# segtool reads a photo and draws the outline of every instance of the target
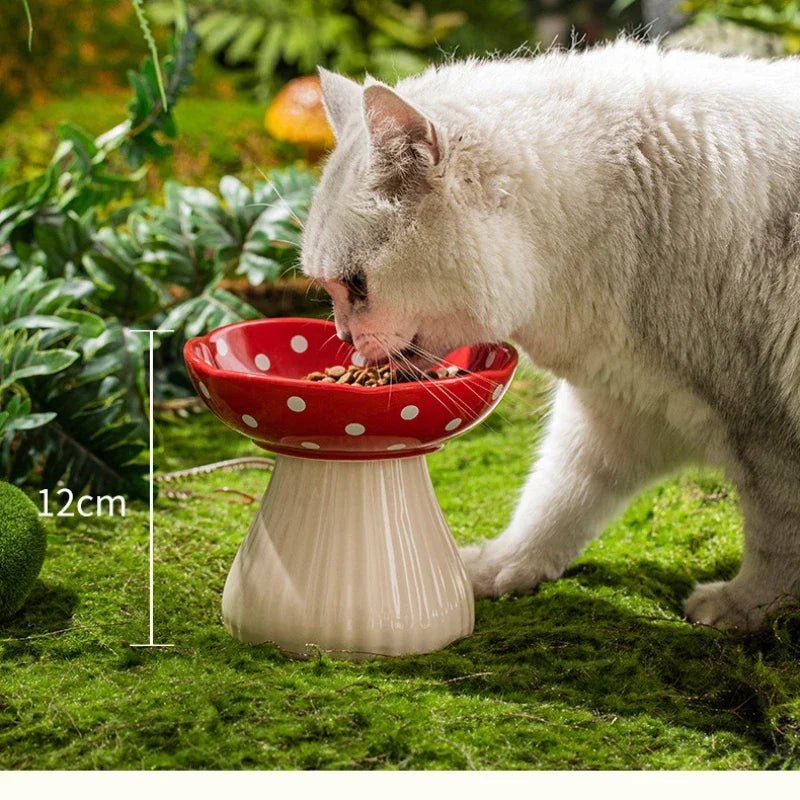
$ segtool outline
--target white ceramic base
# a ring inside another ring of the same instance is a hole
[[[224,623],[233,636],[247,642],[273,642],[286,651],[306,655],[321,650],[340,657],[357,658],[374,654],[395,655],[432,652],[473,631],[474,605],[472,589],[433,490],[424,456],[372,461],[328,461],[279,456],[265,496],[233,564],[224,589],[222,607]]]

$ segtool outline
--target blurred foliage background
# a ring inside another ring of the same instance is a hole
[[[313,72],[318,64],[357,76],[366,71],[390,81],[451,55],[507,53],[524,44],[534,48],[540,41],[539,26],[543,22],[545,41],[566,40],[573,26],[578,36],[592,42],[624,26],[635,26],[640,16],[636,8],[620,16],[609,14],[610,0],[430,0],[423,3],[389,0],[187,0],[188,10],[208,58],[199,60],[196,92],[229,99],[241,92],[265,100],[289,78]],[[15,105],[40,104],[55,96],[126,90],[126,71],[139,63],[142,43],[131,0],[29,0],[34,25],[33,48],[28,52],[26,14],[22,0],[5,1],[0,30],[0,118],[7,116]],[[164,28],[185,5],[175,0],[147,0],[145,5],[160,45],[166,43]]]
[[[271,138],[264,129],[264,113],[272,97],[290,79],[315,72],[317,64],[361,78],[367,72],[390,82],[453,56],[503,54],[554,42],[569,43],[573,38],[590,43],[641,24],[641,10],[636,2],[617,14],[610,0],[431,0],[421,3],[393,0],[143,0],[158,47],[163,53],[172,24],[185,8],[201,42],[194,70],[194,86],[174,114],[179,134],[172,157],[151,167],[141,181],[144,193],[157,197],[169,177],[213,188],[224,174],[234,173],[248,182],[257,179],[260,170],[305,158],[303,151]],[[28,0],[34,29],[28,50],[28,22],[23,0],[4,1],[0,29],[0,158],[14,160],[13,170],[25,178],[47,165],[57,140],[57,125],[67,120],[97,135],[123,117],[128,97],[128,72],[138,66],[147,51],[131,0]]]

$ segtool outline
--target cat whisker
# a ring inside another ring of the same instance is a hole
[[[411,375],[415,371],[424,376],[424,372],[411,363],[402,353],[395,353],[393,358],[412,370]],[[428,381],[417,379],[417,381],[425,391],[429,393],[433,399],[437,401],[444,408],[449,411],[450,407],[439,397],[431,391],[430,387],[426,385]]]
[[[270,188],[272,189],[281,201],[285,204],[292,214],[296,223],[302,232],[305,228],[305,225],[300,217],[290,203],[282,196],[274,182],[256,165],[256,168]]]
[[[493,390],[499,384],[495,381],[467,368],[459,367],[461,371],[472,376],[474,380]],[[513,395],[507,395],[504,401],[504,406],[513,408],[523,406],[527,409],[527,403],[520,401]],[[437,358],[435,354],[431,353],[416,345],[415,347],[423,357],[432,358]],[[441,363],[446,366],[457,366],[446,359],[442,358]],[[503,412],[498,410],[497,412],[507,421],[509,421]],[[539,412],[542,407],[538,407]],[[547,403],[543,404],[546,408]]]
[[[411,343],[408,349],[425,358],[442,364],[445,366],[458,367],[459,371],[471,375],[479,381],[484,383],[488,387],[493,388],[497,386],[497,382],[485,377],[478,372],[469,369],[465,367],[461,367],[443,357],[439,356],[415,343]]]
[[[340,361],[339,356],[343,348],[350,346],[345,342],[340,339],[338,345],[335,351],[335,359],[337,362]],[[324,340],[321,345],[321,349],[326,347],[328,343],[339,337],[337,333],[333,333]],[[329,322],[333,315],[331,314],[329,317]]]
[[[499,385],[496,381],[486,378],[478,373],[464,368],[459,368],[464,372],[481,382],[485,385],[487,389],[494,389]],[[431,353],[416,345],[411,345],[411,349],[417,352],[424,357],[429,358],[436,358],[435,354]],[[487,399],[466,382],[463,387],[479,400]],[[510,419],[504,412],[499,409],[495,409],[495,413],[497,413],[504,422],[511,423]],[[438,359],[443,365],[450,366],[458,366],[445,359]],[[444,386],[440,384],[434,384],[441,390],[445,390]]]
[[[400,352],[393,357],[399,358],[403,361],[406,367],[422,376],[416,380],[421,386],[425,390],[447,410],[452,412],[453,408],[460,413],[465,414],[469,413],[469,407],[448,389],[441,385],[437,385],[435,381],[430,381],[425,371],[418,367]]]
[[[291,264],[285,269],[281,272],[277,280],[281,280],[285,276],[291,272],[296,272],[298,267],[300,266],[300,262],[298,261],[295,263]]]
[[[430,381],[426,380],[422,380],[423,383],[427,384],[432,392],[438,391],[444,396],[449,399],[452,404],[462,413],[467,413],[469,410],[468,406],[448,387],[439,381],[435,380]],[[426,378],[428,377],[424,371],[412,364],[417,371]],[[476,391],[465,384],[466,388],[477,397],[480,397]]]
[[[335,337],[336,339],[336,335],[335,333],[330,335],[322,342],[321,347],[322,348],[326,347],[330,341],[331,342]]]
[[[390,380],[388,384],[389,389],[387,395],[387,412],[391,405],[392,390],[393,381]],[[391,357],[390,353],[389,348],[383,345],[384,352],[388,362]]]
[[[483,385],[488,389],[494,390],[499,384],[495,381],[487,378],[474,371],[461,367],[443,358],[438,359],[438,361],[445,367],[457,367],[460,372],[470,375],[473,380]],[[433,359],[437,357],[433,354],[416,345],[411,345],[411,349],[426,358]],[[483,398],[471,385],[467,384],[464,386],[478,398]]]
[[[275,201],[262,203],[249,203],[245,204],[244,208],[269,208],[275,206],[277,202],[284,203],[291,215],[291,220],[302,232],[304,229],[304,224],[292,207],[287,202],[281,198],[279,201]],[[277,242],[281,240],[273,240]]]
[[[387,363],[393,359],[392,353],[386,341],[388,337],[384,334],[376,333],[371,336],[379,343],[383,350]],[[392,387],[393,382],[388,382],[389,390],[387,394],[387,411],[391,404]]]
[[[309,281],[305,291],[305,299],[308,299],[308,296],[312,288],[316,285],[319,287],[322,285],[316,279],[312,278]],[[320,302],[326,302],[325,298],[314,298]],[[334,313],[331,310],[331,314],[329,317]]]
[[[270,241],[271,244],[284,244],[290,247],[296,247],[297,243],[293,241],[283,239],[275,238],[271,238]]]

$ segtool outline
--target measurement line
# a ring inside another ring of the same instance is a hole
[[[172,330],[150,329],[137,329],[130,332],[135,333],[149,333],[149,339],[149,496],[149,644],[131,644],[130,647],[174,647],[174,644],[154,644],[154,333],[172,333]]]

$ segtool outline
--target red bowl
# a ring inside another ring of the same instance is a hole
[[[273,452],[309,458],[332,459],[396,458],[432,452],[441,448],[446,440],[475,426],[493,410],[508,387],[518,363],[518,352],[509,344],[482,343],[459,348],[442,360],[441,366],[453,365],[470,372],[450,378],[366,388],[302,380],[306,374],[338,364],[363,363],[358,352],[338,339],[332,322],[300,318],[278,318],[234,323],[188,341],[183,354],[195,388],[211,411],[230,427],[252,439],[258,445]]]

